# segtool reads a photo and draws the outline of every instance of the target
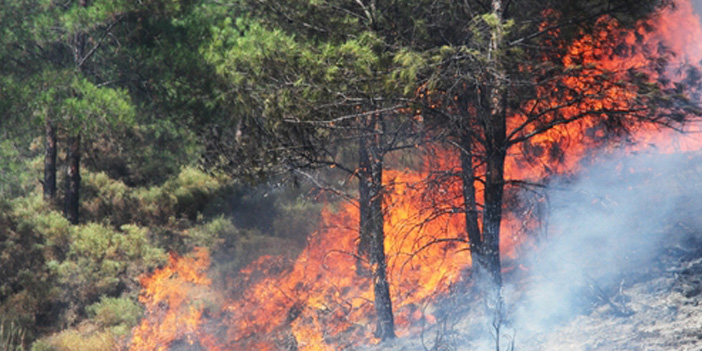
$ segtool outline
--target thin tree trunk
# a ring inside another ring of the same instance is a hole
[[[57,157],[57,145],[55,125],[51,119],[47,117],[45,125],[45,149],[44,168],[43,191],[44,200],[48,202],[52,202],[56,194],[56,181],[57,163],[56,165]]]
[[[475,183],[476,179],[473,158],[473,154],[474,142],[470,131],[464,130],[461,136],[461,170],[463,185],[462,189],[463,191],[466,231],[469,242],[472,265],[473,269],[477,271],[481,270],[486,271],[486,265],[483,247],[484,241],[479,226],[478,216],[479,212],[476,197],[476,192]]]
[[[361,137],[360,150],[361,160],[359,170],[359,186],[361,222],[361,240],[359,245],[367,245],[370,263],[372,268],[372,275],[374,287],[374,302],[377,318],[377,326],[376,335],[383,341],[395,338],[394,327],[394,320],[387,276],[387,267],[384,244],[383,186],[382,179],[383,158],[380,146],[380,136],[374,133],[378,116],[372,116],[369,121],[367,135]],[[365,249],[359,246],[360,251]],[[367,244],[363,240],[368,240]]]
[[[369,215],[372,239],[370,252],[373,269],[374,288],[375,298],[375,306],[378,317],[378,333],[381,340],[387,340],[395,337],[394,330],[394,320],[387,276],[387,269],[384,242],[384,220],[382,204],[383,200],[382,173],[382,161],[376,154],[371,157],[371,175],[372,181],[370,195],[370,211]]]
[[[81,135],[78,131],[77,135],[73,135],[68,138],[66,178],[66,186],[64,204],[64,216],[74,225],[79,223],[79,194],[81,178],[80,173],[80,151]],[[87,34],[83,32],[76,32],[73,38],[72,49],[77,72],[82,73],[84,69],[87,37]],[[84,8],[89,5],[89,0],[79,0],[78,5]],[[69,133],[76,133],[72,131]]]
[[[506,154],[506,112],[505,85],[506,75],[500,63],[499,51],[503,44],[502,16],[503,12],[502,0],[492,0],[492,6],[493,14],[497,17],[498,23],[492,30],[488,57],[491,74],[490,78],[489,97],[490,108],[489,119],[485,124],[486,154],[486,167],[484,201],[483,230],[484,247],[487,263],[487,268],[491,277],[493,287],[499,294],[502,284],[499,246],[500,236],[500,226],[502,218],[502,207],[504,187],[504,165]]]
[[[484,195],[483,233],[484,239],[483,251],[486,261],[486,268],[491,278],[491,282],[494,289],[498,290],[502,287],[500,256],[499,248],[500,236],[500,226],[502,218],[502,210],[504,181],[503,166],[504,168],[505,153],[498,148],[487,155],[486,166],[486,179]]]
[[[366,136],[359,138],[359,165],[358,169],[359,181],[359,197],[360,201],[359,212],[360,216],[359,223],[359,235],[357,269],[359,275],[368,274],[361,261],[364,258],[369,258],[370,249],[372,234],[371,235],[369,214],[370,208],[369,202],[370,197],[370,157],[368,151],[367,139]]]
[[[494,329],[495,351],[500,351],[500,332],[503,319],[503,308],[501,267],[499,246],[500,242],[500,227],[502,219],[502,212],[504,189],[504,166],[507,148],[506,141],[506,93],[507,75],[501,62],[500,53],[503,43],[503,5],[502,0],[492,0],[492,11],[498,22],[491,30],[491,36],[488,57],[488,90],[489,114],[485,126],[486,172],[485,177],[483,225],[484,250],[489,279],[486,301],[493,314],[492,325]]]
[[[68,142],[67,162],[66,181],[66,189],[64,211],[64,216],[68,219],[71,224],[78,224],[79,220],[79,191],[81,178],[80,173],[80,135],[69,137]]]
[[[469,92],[465,91],[456,101],[461,120],[459,139],[462,187],[462,192],[464,203],[465,229],[470,248],[472,267],[474,271],[480,270],[485,268],[485,264],[483,248],[483,237],[479,225],[479,214],[475,183],[477,179],[475,165],[475,145],[476,141],[474,135],[475,131],[472,121],[476,118],[475,114],[477,110],[471,107]]]

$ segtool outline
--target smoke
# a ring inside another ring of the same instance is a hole
[[[677,244],[682,239],[675,235],[681,232],[676,226],[683,222],[700,227],[696,216],[699,212],[702,188],[700,158],[690,153],[660,154],[655,149],[631,155],[617,154],[606,156],[576,177],[554,181],[547,191],[549,200],[548,234],[525,259],[529,277],[517,286],[507,287],[506,296],[515,299],[509,302],[514,307],[512,319],[514,329],[523,340],[551,330],[581,313],[587,313],[595,305],[609,304],[613,315],[626,318],[630,313],[625,302],[616,301],[618,289],[646,276],[656,265],[661,253],[667,247]]]
[[[691,3],[693,7],[695,13],[698,17],[701,13],[702,15],[702,0],[691,0]]]

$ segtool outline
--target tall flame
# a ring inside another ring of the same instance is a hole
[[[139,301],[146,307],[146,316],[133,332],[130,350],[167,350],[177,342],[185,342],[209,350],[276,350],[280,349],[321,350],[344,349],[377,341],[373,333],[374,316],[371,278],[359,272],[357,249],[359,211],[355,203],[346,203],[335,208],[324,208],[319,229],[308,237],[308,244],[290,268],[283,267],[280,258],[263,256],[242,270],[237,281],[248,283],[230,287],[234,297],[223,298],[214,292],[206,272],[209,262],[207,251],[199,250],[186,257],[172,256],[169,265],[142,279],[143,291]],[[454,284],[463,283],[462,274],[470,265],[470,253],[465,248],[463,215],[451,208],[460,208],[462,202],[460,184],[445,184],[425,196],[429,171],[389,170],[384,173],[384,183],[388,185],[385,227],[390,289],[399,336],[410,335],[419,321],[433,323],[436,318],[429,303],[432,297],[448,291]],[[604,18],[599,32],[584,35],[570,46],[563,64],[585,66],[584,74],[567,78],[561,83],[582,93],[596,84],[587,70],[621,72],[650,65],[640,47],[666,44],[681,62],[696,62],[702,59],[702,30],[688,0],[678,2],[675,9],[666,9],[651,20],[656,32],[650,33],[641,28],[635,31],[623,31],[612,19]],[[531,149],[528,157],[519,153],[510,154],[506,164],[506,178],[537,180],[555,174],[575,172],[592,145],[587,142],[604,136],[590,120],[583,119],[576,123],[557,126],[532,138],[523,146]],[[633,93],[624,85],[613,83],[596,88],[603,98],[583,102],[563,109],[563,113],[575,116],[584,108],[627,108]],[[502,252],[508,257],[517,256],[517,247],[523,239],[524,217],[508,214],[503,224]],[[670,144],[671,135],[648,127],[635,131],[636,138],[659,145],[665,151],[686,151],[699,148],[701,144],[698,139],[674,146]],[[601,42],[617,42],[629,50],[625,57],[610,54]],[[458,161],[448,153],[439,161],[441,170],[458,171]],[[547,108],[564,101],[526,101],[524,109]],[[510,118],[510,127],[515,128],[527,118],[517,114]],[[445,207],[445,212],[427,211],[438,203]],[[222,299],[212,306],[205,301]]]
[[[169,350],[174,341],[181,340],[191,345],[197,343],[212,351],[220,350],[213,336],[203,331],[203,323],[202,316],[204,309],[201,305],[206,294],[212,294],[209,290],[211,283],[205,272],[210,265],[209,254],[206,250],[198,249],[189,256],[182,258],[172,254],[169,258],[169,265],[148,276],[142,277],[141,283],[144,288],[139,300],[146,308],[147,314],[140,325],[133,329],[130,351],[162,351]]]

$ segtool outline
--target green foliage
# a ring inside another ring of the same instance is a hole
[[[200,141],[194,130],[183,126],[175,121],[164,119],[156,122],[142,123],[138,127],[117,139],[114,146],[99,155],[103,159],[107,156],[113,156],[122,168],[126,169],[125,175],[115,174],[113,178],[119,177],[132,186],[149,186],[161,184],[171,177],[178,174],[181,168],[192,164],[202,153]],[[112,172],[117,168],[108,163],[103,166],[102,170]],[[107,145],[103,140],[100,145]]]
[[[129,223],[118,228],[93,222],[82,226],[70,226],[66,219],[57,212],[51,210],[42,202],[40,193],[15,200],[10,211],[9,224],[4,230],[4,235],[0,235],[0,244],[3,248],[0,260],[7,275],[0,287],[0,309],[31,320],[33,315],[55,303],[65,304],[61,319],[64,324],[70,324],[82,319],[84,304],[94,301],[103,294],[117,294],[127,286],[134,286],[138,275],[167,261],[164,249],[154,246],[149,237],[149,230]]]
[[[137,275],[165,263],[167,257],[163,249],[151,246],[148,239],[148,230],[134,225],[125,225],[119,231],[104,225],[94,223],[90,223],[84,226],[71,226],[71,243],[66,255],[67,259],[59,263],[55,267],[59,282],[66,288],[63,298],[72,303],[79,303],[85,301],[93,301],[103,294],[113,294],[119,292],[119,284],[133,284]]]
[[[0,228],[0,284],[0,316],[12,316],[13,320],[23,327],[30,327],[36,319],[35,314],[52,298],[52,277],[45,265],[45,257],[47,253],[42,234],[34,230],[30,221],[38,215],[33,209],[37,211],[43,211],[46,206],[36,206],[42,202],[40,198],[31,196],[9,202],[1,201]]]
[[[72,3],[70,7],[59,16],[58,21],[62,26],[64,36],[69,37],[82,32],[94,30],[104,23],[108,22],[129,8],[129,2],[125,1],[103,0],[98,0],[90,3],[90,6],[81,6],[77,3]]]
[[[111,178],[103,172],[98,173],[86,172],[84,179],[84,190],[82,204],[84,215],[87,220],[106,221],[117,227],[135,221],[155,225],[166,225],[180,219],[194,221],[205,212],[209,204],[224,188],[229,181],[226,177],[215,176],[205,173],[194,167],[183,167],[177,175],[167,180],[161,185],[133,188],[120,181]]]
[[[209,175],[193,167],[184,167],[176,178],[167,180],[162,186],[137,189],[134,195],[137,200],[138,198],[141,220],[146,219],[158,223],[163,223],[180,218],[185,218],[194,221],[205,209],[211,199],[226,183],[226,179]]]
[[[241,235],[241,231],[228,219],[223,216],[219,216],[204,224],[187,231],[185,245],[192,247],[206,247],[210,249],[210,252],[215,252],[221,245],[226,244],[230,245],[238,240]]]
[[[417,85],[417,80],[419,72],[426,67],[426,59],[420,54],[410,50],[404,49],[401,50],[395,55],[394,60],[397,66],[392,75],[392,80],[387,83],[391,84],[396,83],[404,86],[403,91],[404,94],[409,94],[415,90]]]
[[[43,200],[40,192],[32,190],[10,201],[0,201],[0,272],[0,315],[13,315],[21,326],[33,327],[39,318],[55,329],[91,321],[95,328],[88,330],[68,330],[35,343],[34,349],[73,350],[91,349],[93,343],[99,349],[109,349],[118,336],[126,335],[139,318],[141,312],[136,300],[139,276],[147,271],[164,264],[166,260],[165,248],[188,250],[195,246],[207,246],[215,248],[224,243],[239,241],[240,233],[229,220],[217,218],[199,229],[190,230],[180,222],[171,219],[192,217],[200,221],[201,215],[213,198],[219,195],[229,181],[228,178],[211,176],[192,167],[184,167],[181,172],[159,186],[134,188],[112,178],[102,172],[84,174],[83,209],[86,214],[85,225],[71,226],[63,216]],[[169,236],[156,238],[157,233],[174,233],[185,242],[185,247],[170,241]],[[26,160],[20,169],[33,169],[35,160]],[[37,335],[29,335],[30,341]],[[157,215],[166,214],[165,218]]]
[[[142,309],[140,305],[133,300],[128,298],[115,298],[102,296],[99,302],[87,307],[88,316],[96,323],[103,328],[112,327],[118,327],[117,330],[124,330],[120,327],[125,327],[130,328],[137,325],[142,313]]]
[[[96,131],[102,128],[119,129],[134,123],[135,110],[126,91],[122,89],[115,89],[104,87],[99,87],[85,79],[76,77],[69,88],[71,92],[69,96],[63,99],[61,104],[58,108],[59,115],[64,118],[65,126],[71,130],[79,129],[84,132]]]
[[[21,146],[13,140],[5,139],[7,140],[0,140],[0,167],[0,196],[7,198],[12,198],[26,192],[30,189],[32,180],[27,163],[21,160],[28,157],[27,150],[20,150]]]
[[[47,341],[43,340],[38,340],[32,344],[31,351],[54,351],[56,350],[54,346],[50,345]]]
[[[82,191],[83,200],[81,204],[83,216],[87,221],[93,220],[100,221],[108,220],[112,224],[118,226],[129,223],[134,216],[136,201],[132,196],[132,190],[122,182],[111,178],[104,172],[95,173],[91,172],[84,172]]]

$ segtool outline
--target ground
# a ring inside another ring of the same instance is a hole
[[[702,233],[672,236],[668,246],[652,258],[651,264],[625,274],[626,278],[611,286],[588,286],[580,297],[588,306],[544,330],[526,331],[509,325],[502,330],[505,336],[502,350],[526,351],[585,351],[600,350],[604,351],[641,350],[651,351],[676,350],[702,350]],[[433,350],[494,350],[495,346],[484,326],[484,316],[479,313],[481,303],[475,299],[470,299],[463,308],[452,308],[456,315],[450,317],[447,330],[435,327],[427,328],[422,336],[418,335],[399,339],[395,342],[368,348],[373,351],[388,350],[398,351]],[[526,275],[507,276],[515,286],[529,283],[530,277]],[[446,303],[456,306],[456,301],[448,299]],[[508,342],[512,337],[515,341],[514,347]],[[442,342],[437,343],[437,335],[441,337]],[[515,297],[517,305],[522,297]]]

